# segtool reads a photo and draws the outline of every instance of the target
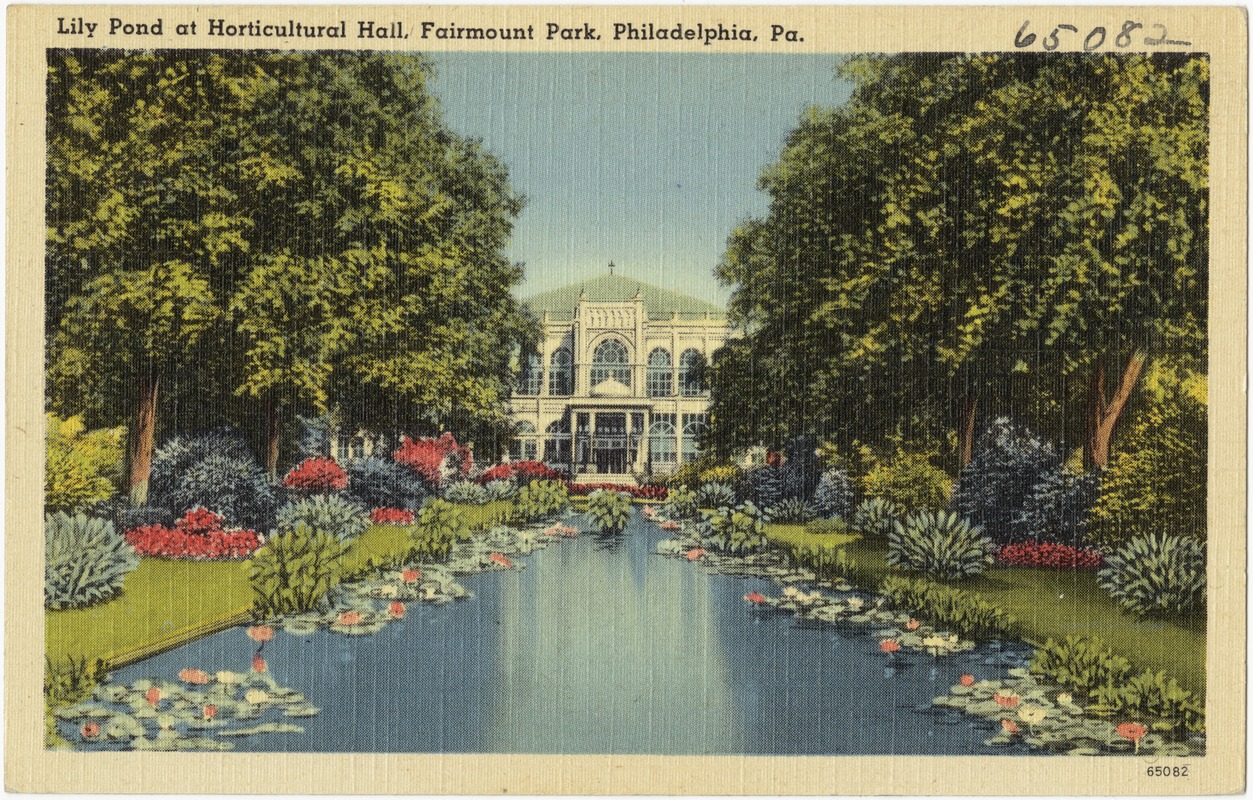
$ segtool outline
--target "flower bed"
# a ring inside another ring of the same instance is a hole
[[[666,500],[668,488],[661,486],[632,486],[609,483],[569,483],[568,488],[571,496],[586,496],[598,490],[603,490],[629,494],[636,499],[659,500]]]
[[[388,508],[376,508],[371,512],[370,517],[371,522],[375,524],[386,525],[409,525],[413,524],[415,517],[414,513],[408,509]]]
[[[223,529],[221,516],[202,508],[196,508],[189,511],[171,528],[160,525],[147,525],[126,531],[125,538],[140,556],[175,559],[206,560],[245,559],[262,544],[256,531],[241,529]]]
[[[997,554],[997,563],[1011,566],[1032,567],[1054,569],[1092,569],[1100,567],[1105,563],[1100,552],[1049,542],[1024,542],[1003,546]]]
[[[565,483],[565,475],[540,462],[534,461],[520,461],[496,465],[485,471],[475,479],[481,486],[495,480],[506,480],[517,478],[519,482],[526,483],[543,480],[553,480]]]

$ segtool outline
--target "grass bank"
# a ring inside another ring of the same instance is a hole
[[[1021,637],[1035,643],[1077,635],[1096,636],[1140,669],[1164,670],[1203,700],[1205,693],[1206,622],[1204,616],[1163,619],[1145,619],[1126,612],[1099,587],[1094,571],[1052,570],[1015,567],[993,567],[981,576],[947,584],[971,592],[1017,618]],[[767,537],[784,548],[826,546],[842,548],[855,566],[854,583],[872,591],[890,574],[900,574],[886,563],[886,543],[839,534],[808,533],[802,525],[768,525]]]

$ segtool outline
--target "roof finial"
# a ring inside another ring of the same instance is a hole
[[[613,261],[608,262],[609,274],[613,276],[614,272],[615,265]]]

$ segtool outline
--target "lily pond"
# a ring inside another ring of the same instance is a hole
[[[967,754],[1057,752],[1130,752],[1132,742],[1115,734],[1111,723],[1071,718],[1023,669],[1032,652],[1025,644],[961,642],[876,606],[876,597],[839,586],[817,588],[775,558],[724,559],[700,551],[637,510],[623,533],[611,537],[588,533],[582,516],[523,531],[501,528],[457,546],[448,565],[395,571],[342,588],[334,610],[235,628],[114,671],[88,701],[57,711],[60,734],[81,749],[227,749],[257,752],[465,752],[671,754]],[[1006,707],[1021,702],[1071,729],[1051,735],[1028,716],[1007,726]]]

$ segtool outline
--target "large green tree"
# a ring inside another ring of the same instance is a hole
[[[1001,55],[913,55],[870,57],[849,61],[842,73],[858,84],[850,103],[839,110],[808,110],[777,162],[762,175],[761,186],[772,197],[769,214],[738,227],[719,266],[719,277],[735,287],[730,311],[747,336],[715,361],[714,438],[737,444],[803,430],[866,440],[897,436],[950,443],[955,462],[968,458],[977,415],[1016,411],[1065,441],[1084,441],[1090,462],[1103,466],[1114,429],[1146,358],[1165,352],[1204,356],[1206,336],[1208,61],[1202,56]],[[764,406],[773,395],[775,430],[744,420],[733,430],[717,422],[734,418],[734,405],[755,394],[749,405]],[[745,381],[753,373],[773,376],[771,381]],[[1107,388],[1106,371],[1119,377]]]

